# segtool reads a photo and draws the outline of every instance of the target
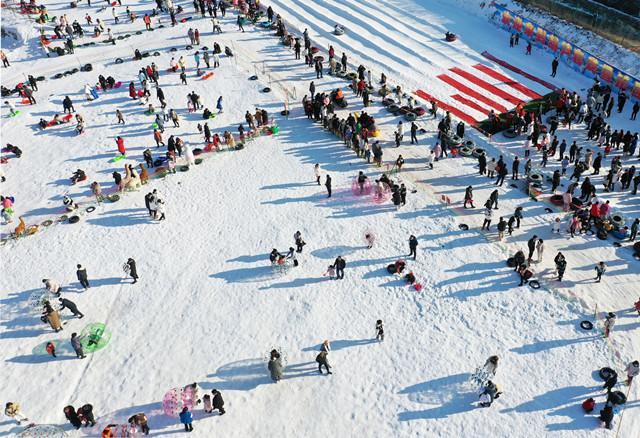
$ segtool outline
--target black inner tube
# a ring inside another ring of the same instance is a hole
[[[529,281],[529,286],[534,289],[539,289],[540,287],[540,283],[536,280],[533,280]]]
[[[585,320],[580,322],[580,327],[585,330],[589,330],[593,329],[593,324],[589,321],[587,320]]]

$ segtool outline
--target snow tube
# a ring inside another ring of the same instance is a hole
[[[556,195],[552,195],[549,199],[549,202],[553,204],[553,205],[557,205],[560,206],[564,204],[563,197],[562,195],[554,194]]]
[[[386,98],[382,100],[382,105],[386,107],[391,106],[389,105],[395,104],[395,100],[391,98]]]
[[[196,159],[195,160],[195,165],[200,165],[203,161],[203,159],[202,158],[198,158]]]
[[[182,165],[184,166],[180,166],[179,169],[182,173],[183,172],[189,171],[189,166],[187,165]]]
[[[400,107],[398,105],[394,104],[390,105],[387,108],[388,111],[395,115],[396,114],[400,111]]]
[[[150,55],[150,53],[148,52],[144,52],[143,54],[142,52],[142,57],[145,58],[149,57]]]
[[[141,35],[142,33],[142,31],[136,31],[135,34],[137,35]]]
[[[447,36],[446,34],[445,40],[448,42],[453,42],[457,40],[457,36],[454,34],[448,34]]]
[[[40,82],[45,80],[45,77],[43,76],[38,76],[36,79],[36,81]]]
[[[235,148],[236,150],[240,150],[244,149],[244,144],[242,143],[238,143]]]
[[[118,40],[123,40],[124,38],[125,37],[121,35],[115,38]]]
[[[38,231],[39,227],[38,225],[30,225],[26,230],[26,234],[28,235],[32,235],[36,233]]]
[[[473,152],[472,149],[466,146],[464,146],[459,149],[460,156],[461,155],[467,157],[471,156]]]
[[[156,51],[154,53],[153,51],[153,56],[158,57],[156,56],[160,56],[160,52]]]
[[[586,320],[580,322],[580,327],[584,330],[591,330],[593,329],[593,325],[590,321]]]
[[[617,377],[617,372],[611,368],[609,367],[604,367],[599,370],[599,374],[600,378],[604,381],[608,380],[611,376],[616,375]]]
[[[207,46],[203,46],[202,45],[201,50],[206,51],[208,50],[208,47]]]
[[[345,31],[343,27],[339,26],[336,26],[334,29],[333,33],[337,36],[341,36],[344,35]]]
[[[268,93],[272,90],[268,87],[266,87],[261,90],[265,93]]]
[[[608,236],[607,230],[601,229],[596,233],[597,238],[601,240],[606,240]]]
[[[115,60],[115,64],[122,64],[124,62],[122,58],[116,58]]]
[[[314,54],[318,53],[321,50],[317,47],[313,46],[312,48],[311,46],[311,53]]]
[[[507,138],[516,138],[518,135],[513,128],[509,128],[504,131],[503,130],[503,135]]]
[[[57,220],[57,222],[62,223],[60,222],[64,222],[68,220],[68,216],[66,215],[61,215]]]
[[[387,272],[390,274],[395,274],[396,272],[396,268],[395,264],[389,264],[386,268]]]
[[[403,115],[409,113],[411,110],[409,106],[401,106],[400,109],[399,113]]]
[[[197,156],[202,154],[203,152],[204,151],[200,148],[194,148],[193,151],[192,150],[194,156]]]
[[[91,206],[87,207],[85,211],[88,213],[91,213],[96,210],[96,207],[94,206]]]
[[[163,396],[162,407],[164,414],[171,417],[179,417],[179,415],[185,407],[190,411],[194,408],[197,402],[194,392],[191,387],[186,387],[184,388],[174,388],[170,390]]]
[[[482,148],[477,148],[473,149],[472,155],[477,158],[482,155],[486,155],[486,151]]]
[[[107,329],[105,324],[97,322],[86,325],[81,332],[80,339],[84,352],[93,353],[103,348],[108,344],[111,337],[111,332]]]
[[[416,120],[417,118],[416,114],[412,112],[409,112],[404,115],[406,121],[412,122]]]
[[[550,208],[546,207],[545,210],[546,213],[553,213],[553,210]]]
[[[53,222],[52,220],[46,220],[41,223],[41,226],[46,227],[50,226],[54,223]]]
[[[539,281],[536,280],[532,280],[528,283],[530,287],[534,289],[538,289],[540,288],[540,284]]]
[[[88,63],[89,64],[85,64],[81,69],[81,71],[88,72],[92,71],[92,64]]]
[[[624,217],[620,214],[613,214],[611,218],[611,223],[617,228],[623,228],[625,224],[625,222]]]
[[[249,80],[254,81],[258,79],[258,76],[256,75],[251,75],[253,76],[249,77]]]
[[[628,237],[629,233],[628,229],[627,227],[623,227],[621,228],[615,229],[611,231],[611,234],[616,238],[622,240]],[[613,244],[618,243],[617,241]]]
[[[279,113],[284,116],[288,116],[290,113],[290,111],[288,110],[283,110]]]
[[[116,194],[113,194],[107,197],[107,199],[111,202],[116,202],[120,200],[120,196]]]
[[[75,215],[70,217],[69,216],[68,222],[72,224],[79,222],[80,218],[79,216]]]
[[[515,258],[513,257],[509,257],[506,262],[508,267],[512,267],[512,268],[516,266]]]
[[[176,52],[177,50],[178,49],[174,47],[170,49],[170,52]]]
[[[352,81],[353,79],[357,78],[357,74],[354,72],[350,72],[345,75],[346,78]]]
[[[468,225],[463,223],[459,225],[459,229],[464,230],[464,231],[469,230],[469,226]]]
[[[358,176],[352,178],[352,194],[356,196],[366,195],[370,195],[372,191],[372,186],[369,178],[365,179],[361,190],[360,184],[358,182]]]
[[[540,173],[532,172],[527,178],[529,182],[536,184],[541,184],[543,180],[543,177]]]
[[[73,74],[72,71],[65,71],[63,74],[63,76],[69,76]]]
[[[154,164],[155,167],[161,166],[163,164],[164,160],[158,159],[156,159],[153,164]]]
[[[187,50],[191,50],[194,48],[190,45],[188,45],[184,48]]]
[[[621,405],[626,403],[627,399],[626,395],[621,391],[612,391],[608,398],[613,404],[617,405]]]
[[[412,109],[412,111],[415,115],[419,117],[424,115],[425,113],[426,115],[426,110],[422,107],[416,107]]]
[[[55,79],[59,79],[63,77],[63,74],[62,73],[58,73],[54,75],[53,78]]]

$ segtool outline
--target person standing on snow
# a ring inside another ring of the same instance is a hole
[[[609,337],[609,335],[613,329],[614,326],[616,321],[616,316],[613,312],[609,312],[604,322],[604,327],[605,331],[604,335],[605,337]]]
[[[317,184],[320,185],[321,185],[320,178],[321,180],[321,169],[319,163],[316,163],[314,166],[314,175],[316,179]]]
[[[341,257],[343,256],[338,256],[335,260],[334,262],[334,266],[336,270],[336,278],[339,279],[344,279],[344,269],[346,266],[346,261]]]
[[[544,243],[543,239],[539,239],[536,244],[537,260],[537,261],[539,264],[542,260],[544,249]]]
[[[530,263],[532,259],[536,246],[538,240],[538,236],[534,235],[533,237],[528,240],[527,244],[529,253],[528,254],[527,261]]]
[[[595,266],[596,276],[595,280],[596,282],[600,282],[603,274],[606,272],[606,267],[605,263],[601,261]]]
[[[77,266],[77,270],[76,272],[77,278],[81,285],[85,290],[89,288],[90,287],[87,275],[86,269],[81,266],[83,265],[78,264]]]
[[[333,374],[330,370],[330,365],[328,361],[328,352],[326,351],[322,351],[317,355],[316,360],[317,364],[318,362],[318,370],[320,374],[324,374],[322,372],[322,366],[324,366],[327,372],[327,374]]]
[[[464,201],[463,207],[468,209],[467,204],[471,204],[471,208],[476,208],[473,204],[473,190],[472,186],[468,186],[465,190]]]
[[[82,359],[86,357],[83,351],[83,347],[81,343],[80,337],[78,337],[76,332],[72,333],[70,342],[77,356],[77,358]]]
[[[376,321],[376,327],[375,325],[376,333],[376,340],[382,342],[380,341],[384,341],[384,328],[383,321],[379,319],[379,320]]]
[[[296,231],[294,235],[294,239],[296,247],[296,252],[301,253],[303,249],[303,246],[307,244],[306,243],[302,238],[301,232],[300,231]]]
[[[275,382],[282,380],[283,376],[283,366],[280,353],[275,349],[270,352],[270,359],[268,363],[268,370],[270,371],[271,379]]]
[[[193,420],[193,416],[191,412],[189,411],[188,407],[184,407],[179,415],[180,421],[185,427],[185,432],[189,432],[193,431],[193,427],[192,424]]]
[[[497,371],[498,364],[499,358],[497,355],[493,355],[488,358],[485,363],[483,367],[484,370],[489,374],[489,373],[495,376]]]
[[[481,230],[484,230],[486,226],[486,230],[489,231],[492,218],[492,210],[490,206],[486,206],[484,213],[485,218],[482,225]]]
[[[326,177],[325,186],[327,190],[328,194],[328,196],[326,197],[330,198],[332,194],[332,187],[330,174],[329,176],[327,173]]]
[[[411,235],[409,239],[409,243],[410,253],[408,256],[409,257],[413,256],[413,259],[416,260],[417,254],[417,250],[418,242],[417,238],[413,235]]]
[[[485,407],[490,407],[494,400],[498,398],[501,394],[496,384],[489,380],[480,395],[480,406]]]
[[[219,415],[224,415],[226,412],[224,408],[224,402],[221,392],[216,389],[211,390],[213,396],[212,401],[212,405],[213,409],[211,410],[219,410]]]
[[[556,76],[557,70],[559,63],[559,62],[557,58],[554,58],[551,65],[552,69],[552,71],[551,76],[554,77]]]
[[[138,278],[136,263],[134,259],[133,258],[129,258],[126,263],[126,266],[128,266],[128,272],[131,277],[133,280],[132,284],[136,284],[139,277]]]
[[[627,386],[630,386],[632,381],[636,377],[640,374],[640,364],[638,360],[633,360],[635,361],[630,362],[625,369],[625,370],[627,374],[627,378],[626,382]]]
[[[67,405],[63,410],[64,413],[66,418],[76,429],[81,429],[79,428],[83,425],[75,409],[72,405]]]

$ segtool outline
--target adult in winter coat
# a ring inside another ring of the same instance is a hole
[[[612,427],[612,423],[614,416],[613,408],[610,404],[606,404],[603,410],[600,411],[600,415],[599,417],[600,421],[602,421],[607,429],[611,429]]]
[[[179,415],[180,421],[185,427],[185,431],[189,432],[194,430],[193,429],[192,423],[193,421],[193,416],[192,414],[187,407],[184,407]]]
[[[81,285],[85,290],[89,288],[90,287],[87,275],[86,269],[81,266],[83,265],[78,264],[77,266],[77,270],[76,272],[77,278]]]
[[[322,351],[317,355],[316,360],[317,364],[318,362],[318,370],[321,375],[322,373],[322,366],[324,366],[327,372],[327,374],[333,374],[330,370],[331,367],[328,361],[328,352],[326,351]]]
[[[630,385],[634,378],[640,374],[640,364],[638,360],[633,360],[635,361],[630,362],[625,369],[627,376],[626,385]]]
[[[464,201],[464,208],[467,208],[467,204],[471,204],[471,208],[475,208],[474,204],[473,206],[473,190],[472,186],[468,186],[465,190]]]
[[[486,207],[484,213],[484,218],[485,216],[481,230],[484,230],[486,226],[486,230],[489,231],[492,218],[492,210],[490,207]]]
[[[488,357],[483,367],[486,372],[491,374],[495,376],[497,369],[498,365],[499,357],[495,355]]]
[[[412,256],[414,260],[416,260],[417,252],[418,241],[416,237],[412,234],[409,239],[409,244],[410,252],[409,257]]]
[[[43,314],[47,321],[55,332],[57,332],[63,329],[59,313],[58,311],[54,310],[49,302],[45,302]]]
[[[268,363],[268,370],[270,371],[271,379],[275,382],[282,380],[283,376],[283,367],[282,360],[280,354],[276,350],[272,350],[269,362]]]
[[[518,250],[514,256],[515,267],[514,271],[519,271],[522,266],[525,265],[525,256],[523,252],[524,251]]]
[[[558,281],[562,281],[563,276],[565,272],[567,263],[565,258],[563,254],[559,252],[554,259],[554,261],[556,266],[556,270],[558,274]]]
[[[93,412],[93,406],[90,404],[86,404],[79,408],[77,413],[81,420],[85,425],[87,427],[91,426],[92,428],[96,424]]]
[[[60,296],[61,289],[61,285],[55,280],[51,279],[43,279],[42,282],[47,290],[53,294],[57,296]]]
[[[330,174],[329,176],[327,173],[326,177],[325,186],[327,190],[328,194],[328,196],[326,197],[330,198],[332,193],[332,186]]]
[[[493,401],[499,397],[501,393],[498,388],[496,384],[489,380],[486,385],[483,389],[480,395],[480,406],[485,407],[490,407]]]
[[[616,316],[613,312],[609,312],[604,322],[604,328],[605,334],[604,332],[605,337],[609,337],[609,335],[613,329],[614,326],[616,321]]]
[[[339,279],[344,279],[344,269],[346,266],[346,261],[340,256],[339,256],[335,259],[334,264],[334,266],[336,270],[336,278]]]
[[[20,412],[20,404],[12,402],[7,402],[5,408],[5,415],[12,418],[16,420],[19,425],[23,421],[28,421],[28,419],[25,415]]]
[[[76,411],[74,407],[70,405],[67,405],[63,410],[64,413],[67,420],[77,429],[78,429],[82,426],[82,422],[78,416]]]
[[[78,358],[82,359],[86,357],[83,351],[83,347],[81,343],[80,337],[78,337],[76,332],[72,333],[70,342]]]
[[[490,208],[497,209],[498,209],[498,199],[499,193],[497,189],[495,189],[490,195],[489,199],[490,203]]]
[[[134,415],[128,419],[128,423],[139,428],[141,432],[145,435],[149,434],[150,429],[148,425],[148,419],[144,413],[139,413]]]
[[[527,243],[528,249],[528,257],[526,261],[531,262],[536,246],[538,238],[538,237],[539,236],[535,235],[529,239]]]
[[[213,389],[212,392],[213,397],[212,400],[212,404],[213,410],[219,410],[220,415],[224,415],[226,411],[225,412],[224,405],[224,401],[221,393],[217,389]]]
[[[126,263],[128,267],[129,270],[129,274],[133,280],[132,284],[135,284],[139,278],[137,272],[136,263],[134,259],[133,258],[129,258]]]
[[[606,269],[606,265],[605,263],[601,261],[595,266],[596,276],[595,280],[596,282],[600,282],[603,274],[605,273]]]
[[[76,316],[80,319],[84,316],[78,309],[76,304],[70,300],[69,300],[65,298],[59,298],[59,300],[61,304],[60,311],[64,310],[65,308],[70,310],[74,316]]]

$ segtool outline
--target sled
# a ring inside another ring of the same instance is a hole
[[[126,158],[126,155],[118,155],[120,156],[116,156],[109,161],[114,163]]]
[[[27,98],[25,98],[21,100],[21,102],[23,105],[27,105],[30,104],[30,100]]]
[[[72,114],[69,114],[65,115],[62,119],[62,123],[66,123],[70,121],[72,119],[73,115]]]
[[[96,90],[94,89],[91,90],[91,95],[93,98],[94,99],[98,99],[99,97],[99,96]]]
[[[84,352],[93,353],[105,347],[108,343],[111,337],[111,333],[107,329],[105,323],[91,323],[83,329],[80,335],[80,339]]]
[[[214,77],[214,72],[209,72],[211,73],[207,73],[201,76],[201,80],[206,80],[212,77],[213,75]]]
[[[14,110],[16,111],[11,115],[10,113],[9,117],[13,118],[16,117],[22,113],[18,110]]]

